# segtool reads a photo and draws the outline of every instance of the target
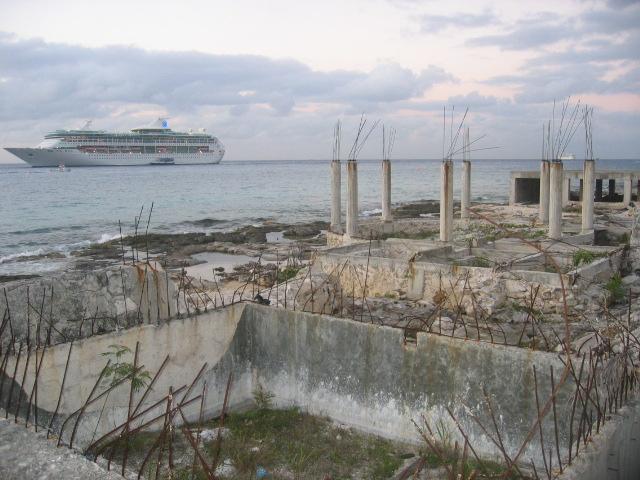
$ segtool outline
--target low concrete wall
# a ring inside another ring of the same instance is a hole
[[[470,415],[475,415],[489,431],[493,431],[491,417],[484,398],[484,389],[491,400],[506,450],[512,456],[518,451],[537,418],[533,373],[536,368],[541,404],[550,396],[550,367],[559,379],[564,366],[555,354],[419,333],[415,344],[405,344],[402,330],[329,317],[250,304],[240,304],[186,319],[178,319],[160,326],[151,325],[82,340],[73,345],[69,370],[59,415],[63,419],[83,404],[105,363],[104,353],[113,345],[125,345],[134,351],[136,342],[140,342],[139,364],[154,375],[167,354],[170,358],[145,406],[165,395],[170,386],[189,385],[205,361],[208,365],[189,398],[199,395],[205,380],[208,387],[204,413],[209,417],[219,413],[229,373],[234,372],[229,406],[236,408],[251,402],[253,391],[259,384],[275,395],[275,404],[280,406],[296,405],[303,409],[385,437],[411,442],[419,441],[413,421],[420,423],[422,414],[434,426],[446,429],[453,439],[462,440],[445,408],[452,408],[477,452],[485,456],[498,457],[497,449]],[[102,399],[89,407],[80,424],[75,445],[86,447],[91,441],[126,420],[129,388],[125,384],[112,392],[101,417]],[[55,409],[69,345],[59,345],[45,350],[38,386],[39,406],[42,420]],[[567,446],[573,385],[568,381],[560,390],[556,404],[560,446]],[[527,445],[522,460],[526,463],[531,459],[542,466],[537,437]],[[33,368],[29,367],[22,391],[23,404],[33,386]],[[553,420],[549,414],[542,424],[544,437],[550,439],[555,436]],[[10,357],[5,371],[13,373],[16,359]],[[23,354],[17,372],[22,372],[27,358]],[[194,419],[198,411],[197,405],[186,413]],[[62,438],[68,443],[71,430],[69,425]],[[163,404],[149,414],[162,412]],[[9,385],[6,380],[2,405]],[[135,403],[142,393],[134,395]]]
[[[571,464],[557,480],[636,480],[640,478],[640,462],[638,458],[640,431],[640,401],[636,400],[612,415],[610,420],[602,427],[599,434],[594,434],[590,443],[580,453]]]
[[[537,416],[533,386],[533,366],[537,367],[540,396],[545,400],[551,391],[548,373],[552,365],[559,376],[563,366],[555,355],[515,348],[449,338],[432,334],[418,333],[416,346],[405,346],[401,330],[330,317],[254,306],[246,309],[238,330],[246,329],[236,337],[246,342],[244,347],[259,382],[276,395],[275,400],[279,405],[296,405],[315,414],[326,415],[336,420],[385,437],[412,442],[419,441],[413,421],[421,423],[420,416],[425,415],[431,425],[441,425],[455,438],[462,440],[445,407],[453,408],[477,452],[497,458],[498,451],[470,416],[462,401],[491,430],[490,414],[483,399],[482,387],[486,388],[499,422],[505,446],[512,456],[518,450]],[[565,446],[570,405],[568,383],[558,396],[560,440]],[[534,441],[526,448],[525,457],[541,463],[538,444]],[[550,439],[553,434],[553,422],[544,421],[544,434]]]
[[[150,405],[168,393],[169,387],[176,389],[191,382],[204,364],[208,365],[201,380],[195,387],[189,398],[199,395],[204,380],[209,385],[204,412],[210,416],[218,413],[222,406],[225,388],[229,373],[233,371],[234,383],[230,400],[232,405],[245,403],[251,398],[252,384],[250,370],[246,360],[238,355],[230,355],[230,346],[235,340],[237,326],[245,305],[239,304],[186,319],[178,319],[158,326],[148,325],[91,337],[73,343],[69,357],[70,344],[61,344],[47,349],[38,355],[38,362],[43,361],[38,381],[38,404],[40,421],[48,421],[56,407],[66,363],[69,358],[67,377],[57,416],[58,422],[80,408],[88,397],[108,359],[103,353],[111,351],[111,345],[126,346],[133,352],[138,341],[140,345],[138,365],[154,376],[168,354],[169,359],[145,404]],[[126,421],[129,395],[129,383],[125,382],[110,393],[106,404],[102,399],[88,406],[79,427],[75,443],[83,448],[93,439]],[[19,358],[15,387],[9,411],[14,412],[18,402],[18,390],[20,389],[22,410],[25,415],[28,398],[33,389],[36,359],[33,353],[28,357],[24,352]],[[5,378],[1,404],[4,408],[10,386],[10,378]],[[11,376],[15,369],[17,357],[10,356],[5,371]],[[94,396],[105,390],[113,379],[109,378],[102,382]],[[164,403],[143,418],[148,419],[164,411]],[[63,440],[69,442],[73,421],[64,431]],[[133,363],[133,355],[128,355],[119,361]],[[140,391],[134,397],[134,405],[144,392]],[[197,405],[184,412],[195,414]],[[28,361],[29,366],[23,383],[23,373]]]

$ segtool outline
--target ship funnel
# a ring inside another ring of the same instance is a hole
[[[148,128],[155,129],[169,129],[169,127],[168,118],[158,118],[158,119],[151,123]]]

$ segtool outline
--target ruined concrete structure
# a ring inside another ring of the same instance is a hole
[[[389,222],[393,220],[391,205],[392,205],[391,198],[391,161],[387,159],[382,161],[382,208],[382,220],[385,222]]]
[[[347,163],[347,171],[348,175],[347,182],[347,207],[346,230],[346,235],[349,237],[356,237],[358,230],[358,216],[359,212],[358,207],[358,187],[357,164],[356,160],[349,160]]]
[[[440,241],[445,242],[450,242],[452,238],[453,224],[453,161],[449,159],[442,160],[441,169],[440,196]]]
[[[562,236],[562,211],[563,205],[561,195],[562,190],[563,168],[562,162],[551,162],[549,180],[550,187],[549,210],[549,221],[548,234],[550,239],[559,240]]]
[[[331,164],[331,220],[330,227],[331,231],[339,233],[342,232],[341,189],[341,164],[340,160],[333,160]]]
[[[462,163],[462,178],[461,199],[461,203],[460,218],[464,220],[469,219],[469,213],[471,194],[471,162],[468,160],[464,160]]]
[[[595,170],[593,177],[595,181],[595,188],[594,201],[600,203],[617,203],[627,206],[631,202],[638,199],[638,189],[640,178],[640,171],[601,171]],[[513,205],[517,203],[535,204],[544,203],[544,194],[541,195],[541,178],[545,181],[544,174],[538,171],[513,171],[511,177],[509,199],[509,204]],[[573,195],[573,186],[576,181],[581,185],[584,178],[584,170],[564,170],[562,184],[562,201],[565,206],[569,201],[581,202],[581,188],[576,196]],[[608,194],[603,196],[603,183],[607,180]],[[619,189],[620,183],[622,183],[622,196]]]

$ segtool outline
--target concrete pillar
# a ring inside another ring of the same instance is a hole
[[[585,233],[593,230],[594,226],[594,187],[595,165],[595,160],[585,160],[583,170],[583,192],[581,208],[582,219],[581,228],[583,233]]]
[[[632,182],[631,175],[625,175],[623,183],[623,203],[626,207],[627,206],[631,203],[632,197]]]
[[[601,179],[596,179],[595,184],[595,200],[598,201],[602,201],[603,184],[603,180]]]
[[[616,180],[614,179],[609,179],[609,189],[608,196],[610,201],[613,201],[614,199],[615,190],[616,184]]]
[[[569,204],[571,185],[571,179],[569,178],[565,178],[567,179],[563,179],[561,188],[562,194],[562,199],[561,199],[563,208]]]
[[[471,192],[471,162],[468,160],[464,160],[462,163],[462,179],[461,202],[461,219],[468,219],[469,217],[470,198]]]
[[[539,198],[540,196],[539,207],[539,220],[543,223],[548,223],[549,215],[549,194],[550,190],[549,183],[549,174],[550,168],[548,160],[542,160],[541,164],[540,179],[540,191]]]
[[[440,240],[444,242],[449,242],[452,240],[453,220],[453,160],[443,160],[441,168],[441,180],[440,203]]]
[[[583,201],[584,185],[584,179],[580,179],[579,182],[579,189],[578,198],[581,203]]]
[[[348,183],[347,186],[347,205],[346,228],[346,234],[351,237],[356,236],[358,229],[358,190],[357,167],[357,163],[354,159],[347,162]]]
[[[382,161],[382,219],[384,222],[388,222],[392,221],[391,198],[391,161],[387,159]]]
[[[331,164],[331,173],[332,177],[331,190],[332,195],[331,214],[331,219],[330,230],[333,232],[338,233],[342,232],[341,220],[341,164],[340,160],[333,160]]]
[[[563,164],[559,161],[550,162],[550,188],[549,211],[549,230],[548,234],[551,239],[560,239],[562,236],[562,210],[564,194],[563,193],[563,184],[568,183],[563,178]]]

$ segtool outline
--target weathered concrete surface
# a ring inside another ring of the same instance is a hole
[[[636,400],[614,413],[598,434],[593,434],[592,441],[582,448],[580,453],[562,475],[558,476],[558,480],[636,480],[640,478],[640,462],[638,456],[640,449],[640,401]]]
[[[594,173],[594,177],[596,184],[595,201],[602,202],[613,203],[618,206],[624,206],[629,205],[625,199],[624,192],[626,192],[628,202],[632,200],[632,194],[633,187],[640,179],[640,171],[610,171],[602,170]],[[520,202],[520,198],[523,198],[530,202],[532,198],[525,192],[521,192],[520,187],[527,189],[531,184],[528,182],[541,178],[542,170],[540,171],[511,171],[509,204],[513,205]],[[569,201],[569,187],[571,180],[583,180],[584,170],[564,170],[563,175],[564,179],[563,184],[563,196],[562,201],[565,206]],[[615,190],[616,180],[623,182],[624,189],[622,201],[613,201]],[[604,198],[602,192],[603,180],[609,180],[609,194]]]
[[[358,231],[358,186],[357,163],[354,159],[347,162],[347,207],[346,230],[346,234],[350,237],[356,236]]]
[[[548,234],[549,238],[556,240],[560,239],[562,236],[562,215],[563,201],[561,197],[566,181],[563,181],[563,166],[562,162],[556,161],[550,163],[550,190],[549,213],[549,221]]]
[[[391,161],[387,159],[382,161],[382,220],[386,222],[392,221],[391,198]]]
[[[440,198],[440,240],[443,242],[450,242],[452,239],[453,225],[453,161],[449,160],[443,160],[441,167]]]
[[[107,471],[78,453],[65,447],[57,448],[54,440],[47,440],[44,431],[35,432],[21,424],[17,424],[3,418],[0,421],[0,478],[7,480],[110,480],[124,479],[114,471]]]
[[[232,409],[251,401],[253,389],[260,385],[272,392],[276,406],[295,405],[314,414],[326,415],[335,420],[389,438],[417,443],[419,437],[411,420],[419,422],[422,414],[433,425],[441,426],[457,439],[457,428],[446,412],[446,407],[452,408],[477,452],[484,456],[497,457],[496,448],[470,416],[473,412],[485,426],[491,424],[490,414],[484,400],[483,388],[490,397],[507,451],[512,455],[518,450],[537,416],[532,368],[537,370],[539,394],[544,403],[551,390],[549,373],[551,366],[559,379],[564,366],[555,354],[546,353],[470,340],[454,339],[433,334],[418,333],[416,343],[406,343],[402,330],[319,315],[248,304],[233,306],[188,319],[178,319],[160,326],[151,325],[82,340],[73,345],[71,377],[73,381],[65,391],[61,411],[68,415],[84,401],[104,363],[100,354],[111,344],[125,345],[132,349],[140,342],[140,363],[153,374],[158,368],[167,353],[171,359],[154,387],[153,402],[171,386],[189,384],[202,364],[208,364],[202,379],[209,385],[204,415],[211,416],[220,411],[229,372],[234,374],[230,403]],[[38,389],[41,409],[51,410],[56,400],[68,345],[58,345],[46,351]],[[98,435],[126,419],[128,388],[114,390],[97,429]],[[573,387],[569,381],[560,389],[556,404],[561,455],[565,457]],[[101,402],[89,408],[80,425],[77,444],[86,446],[93,437]],[[538,444],[532,440],[525,449],[523,461],[534,460],[538,466],[542,465]],[[546,439],[555,435],[552,416],[547,416],[541,425]],[[25,383],[29,392],[34,379],[29,375]],[[203,384],[198,381],[193,392],[200,392]],[[195,410],[185,413],[195,417]]]
[[[509,269],[475,266],[464,259],[463,255],[468,254],[473,261],[476,249],[453,248],[432,242],[409,240],[391,239],[384,241],[371,242],[371,257],[367,256],[369,248],[368,243],[333,249],[319,254],[314,265],[328,276],[332,274],[336,292],[340,288],[346,297],[362,297],[365,276],[367,280],[367,296],[388,297],[403,291],[408,299],[432,301],[435,295],[444,296],[445,306],[456,310],[458,300],[470,316],[475,308],[480,308],[490,314],[507,301],[528,301],[531,287],[540,289],[534,307],[546,312],[561,312],[563,308],[564,290],[570,305],[575,305],[577,301],[588,301],[582,294],[594,282],[606,280],[620,268],[623,257],[623,250],[607,247],[589,247],[595,254],[604,256],[589,264],[571,269],[574,247],[557,243],[544,249],[566,271],[560,276],[554,270],[546,271],[543,267],[545,261],[544,254],[517,241],[505,239],[495,242],[495,252],[518,260],[511,263]],[[464,292],[468,287],[474,291],[475,298]],[[448,262],[437,259],[447,256],[447,251],[450,255]],[[331,313],[331,310],[313,310],[317,313]]]
[[[59,275],[12,282],[5,284],[7,299],[0,302],[0,318],[4,318],[5,310],[9,309],[11,317],[11,328],[18,339],[25,339],[28,330],[33,342],[40,323],[40,339],[43,344],[50,326],[53,343],[79,338],[91,334],[114,330],[117,326],[122,327],[131,322],[154,322],[175,316],[177,307],[176,298],[178,294],[176,286],[159,264],[152,262],[148,264],[126,265],[106,268],[88,272],[67,272]]]
[[[471,193],[471,162],[468,160],[464,160],[462,163],[462,178],[461,201],[461,219],[469,219],[469,212]]]
[[[581,209],[581,228],[583,233],[592,231],[594,227],[594,196],[595,198],[594,186],[595,160],[585,160],[584,163],[582,204]]]
[[[549,217],[549,206],[550,184],[550,165],[548,160],[541,160],[540,182],[539,205],[539,220],[543,223],[548,223]]]
[[[551,364],[558,373],[562,370],[562,363],[553,355],[471,341],[463,341],[419,332],[416,346],[405,346],[401,330],[328,317],[251,306],[244,311],[245,320],[239,324],[238,339],[244,342],[244,346],[237,345],[248,354],[258,382],[274,393],[276,405],[296,405],[315,414],[326,415],[340,422],[389,438],[417,442],[416,429],[411,420],[419,422],[421,413],[433,424],[443,424],[455,438],[457,430],[446,411],[445,406],[453,408],[474,446],[481,454],[493,456],[497,453],[489,440],[470,417],[462,401],[484,422],[490,423],[489,413],[482,400],[485,387],[499,418],[504,442],[509,452],[516,452],[536,416],[533,389],[533,365],[538,369],[540,392],[544,399],[549,394],[550,384],[547,375],[541,380],[542,372],[548,372]],[[560,392],[560,436],[566,441],[566,424],[570,405],[567,389]],[[535,443],[525,453],[538,460]],[[544,421],[546,434],[552,434],[553,422]]]
[[[332,202],[331,207],[331,219],[330,228],[331,232],[342,233],[342,228],[341,221],[342,223],[341,204],[341,164],[340,160],[333,160],[331,164],[331,176],[332,180],[331,187]]]
[[[185,319],[178,319],[159,325],[147,325],[91,337],[72,343],[69,369],[56,424],[59,428],[63,419],[80,407],[87,398],[108,359],[102,354],[111,351],[110,345],[123,345],[134,351],[136,342],[140,342],[139,363],[152,375],[156,374],[167,354],[170,358],[145,405],[151,404],[168,393],[169,386],[176,389],[191,382],[204,364],[209,365],[202,378],[210,387],[204,412],[212,417],[222,406],[226,382],[230,372],[234,371],[234,386],[230,398],[231,405],[240,404],[251,398],[251,382],[249,368],[241,357],[236,358],[244,367],[225,357],[234,338],[244,305],[240,304]],[[103,400],[89,405],[80,423],[74,445],[84,448],[97,436],[124,422],[127,414],[129,390],[127,382],[109,393],[107,406],[101,416]],[[42,366],[38,381],[38,404],[40,421],[48,422],[56,406],[70,345],[60,344],[45,350],[43,361],[41,352],[37,355]],[[26,417],[27,397],[33,389],[35,368],[29,367],[20,393],[22,410]],[[22,353],[17,370],[23,372],[25,364],[35,365],[35,354]],[[18,385],[15,385],[9,411],[14,412],[18,402]],[[14,372],[16,357],[9,356],[6,371]],[[65,443],[69,442],[72,429],[68,425],[62,436]],[[154,414],[159,414],[164,407],[160,406],[141,419],[148,419]],[[11,380],[5,378],[3,407]],[[201,382],[191,395],[196,396],[202,388]],[[102,383],[98,391],[104,390],[111,380]],[[133,362],[132,354],[120,361]],[[133,397],[135,402],[142,395],[141,391]],[[186,410],[187,415],[195,415],[196,411]]]

